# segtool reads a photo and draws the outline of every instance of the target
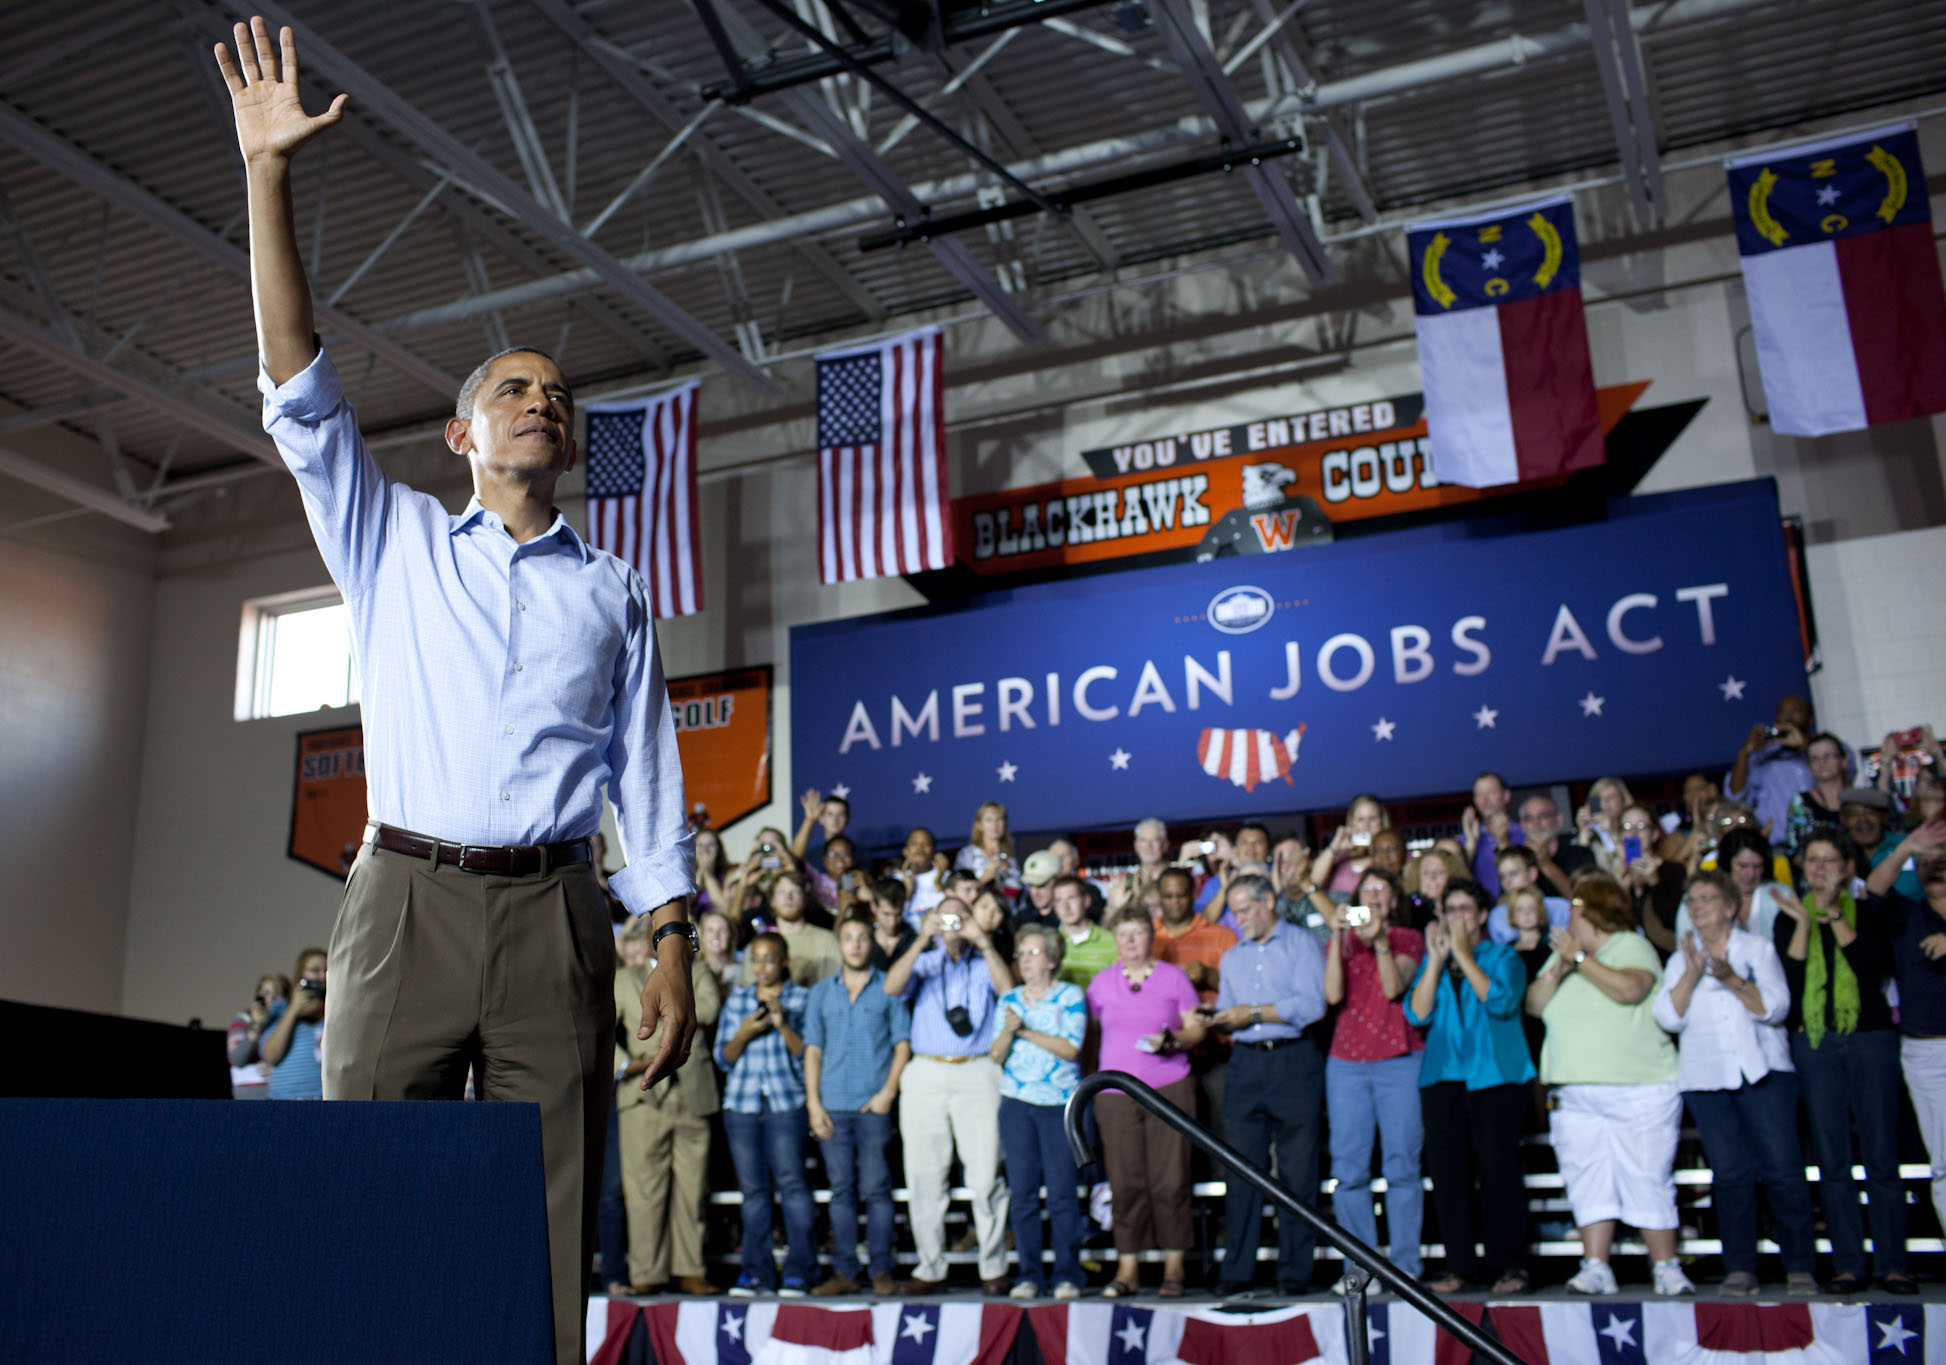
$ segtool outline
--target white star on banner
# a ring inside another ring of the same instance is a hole
[[[743,1316],[733,1314],[726,1310],[723,1314],[720,1329],[723,1334],[734,1340],[741,1340],[745,1320]]]
[[[1882,1334],[1875,1351],[1897,1350],[1902,1357],[1906,1355],[1906,1342],[1920,1335],[1906,1327],[1902,1318],[1897,1316],[1887,1321],[1872,1323]]]
[[[933,1325],[922,1313],[918,1315],[904,1315],[904,1326],[899,1336],[919,1342],[923,1347],[927,1335],[934,1330]]]
[[[1010,783],[1014,781],[1018,768],[1008,760],[998,767],[997,771],[999,782]]]
[[[1490,248],[1481,258],[1480,263],[1483,269],[1490,270],[1496,270],[1504,263],[1504,258],[1497,248]]]
[[[1725,702],[1743,699],[1744,690],[1746,686],[1745,680],[1736,679],[1732,674],[1724,682],[1717,685],[1724,695]]]
[[[848,801],[850,790],[848,784],[840,783],[833,786],[829,792],[832,797]]]
[[[1817,191],[1817,201],[1820,206],[1828,206],[1835,205],[1840,197],[1838,188],[1834,185],[1828,185]]]
[[[1119,746],[1109,757],[1112,769],[1118,771],[1128,771],[1131,755]]]
[[[1625,1347],[1636,1347],[1633,1337],[1633,1322],[1618,1315],[1611,1314],[1608,1318],[1607,1324],[1598,1334],[1610,1338],[1618,1352]]]
[[[1479,711],[1473,713],[1477,729],[1494,728],[1499,712],[1483,704]]]
[[[1376,1319],[1368,1326],[1368,1340],[1374,1343],[1384,1338],[1387,1334],[1377,1326]]]
[[[1377,723],[1372,726],[1376,741],[1389,741],[1393,739],[1396,723],[1381,716]]]
[[[912,779],[912,784],[915,794],[928,794],[933,780],[930,775],[921,772]]]
[[[1597,695],[1591,691],[1578,702],[1585,718],[1602,715],[1605,698]]]
[[[1141,1352],[1144,1348],[1144,1328],[1132,1319],[1125,1320],[1124,1328],[1114,1334],[1122,1341],[1122,1350],[1126,1352]]]

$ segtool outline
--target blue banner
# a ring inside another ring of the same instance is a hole
[[[1452,523],[1254,559],[1180,565],[983,595],[956,609],[904,612],[792,629],[793,781],[848,795],[860,841],[879,846],[924,823],[949,844],[961,841],[981,800],[1003,801],[1016,832],[1050,832],[1162,819],[1234,818],[1338,807],[1363,790],[1393,799],[1466,790],[1481,769],[1495,768],[1516,784],[1727,766],[1754,720],[1768,718],[1778,697],[1806,686],[1799,629],[1774,486],[1767,480],[1613,503],[1606,520],[1565,529],[1485,535],[1479,523]]]

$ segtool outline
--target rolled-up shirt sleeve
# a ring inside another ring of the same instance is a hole
[[[386,540],[392,507],[392,486],[367,448],[333,362],[321,346],[311,364],[279,386],[260,368],[257,384],[263,399],[263,424],[296,480],[316,544],[332,578],[346,598],[358,597],[371,585]]]
[[[614,725],[609,748],[609,798],[613,805],[625,866],[611,877],[611,889],[632,913],[641,914],[694,893],[694,849],[685,806],[683,776],[659,653],[645,591],[639,577],[630,570],[627,639],[616,666]]]

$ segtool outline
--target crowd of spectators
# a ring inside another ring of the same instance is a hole
[[[644,925],[620,927],[616,1113],[603,1215],[603,1276],[613,1293],[716,1292],[705,1263],[706,1196],[726,1148],[742,1201],[736,1295],[933,1292],[947,1285],[949,1252],[973,1253],[985,1293],[1076,1298],[1094,1276],[1106,1298],[1139,1292],[1144,1261],[1159,1252],[1161,1296],[1189,1292],[1193,1177],[1209,1172],[1176,1130],[1112,1089],[1093,1108],[1101,1166],[1077,1169],[1061,1128],[1065,1102],[1090,1070],[1128,1072],[1313,1203],[1327,1154],[1335,1221],[1437,1292],[1523,1293],[1535,1284],[1525,1175],[1552,1159],[1583,1253],[1570,1292],[1618,1293],[1613,1253],[1624,1227],[1647,1244],[1653,1293],[1689,1295],[1674,1170],[1685,1111],[1707,1160],[1725,1296],[1757,1294],[1761,1231],[1777,1243],[1788,1294],[1912,1292],[1898,1151],[1902,1097],[1908,1093],[1933,1168],[1932,1203],[1946,1222],[1946,754],[1926,727],[1916,782],[1863,784],[1850,746],[1815,729],[1808,702],[1793,696],[1750,735],[1722,780],[1690,776],[1677,808],[1659,814],[1614,776],[1595,780],[1569,820],[1555,789],[1518,792],[1482,773],[1454,833],[1399,830],[1380,796],[1359,795],[1318,846],[1253,821],[1172,847],[1162,820],[1138,823],[1119,869],[1089,872],[1069,838],[1020,855],[1001,804],[982,802],[954,855],[923,827],[877,858],[847,836],[848,803],[810,791],[795,833],[765,827],[732,865],[715,830],[698,830],[698,1045],[681,1072],[645,1093],[635,1083],[658,1044],[634,1039],[648,948]],[[324,954],[301,955],[296,986],[273,974],[231,1028],[231,1062],[273,1096],[315,1093]],[[1261,1256],[1263,1200],[1232,1181],[1213,1289],[1226,1296],[1305,1292],[1317,1248],[1306,1224],[1279,1217],[1274,1252]],[[895,1186],[902,1185],[915,1265],[897,1276]],[[948,1244],[953,1174],[970,1198],[970,1227]],[[814,1138],[829,1202],[822,1241],[809,1161]],[[1819,1212],[1832,1252],[1821,1284],[1814,1232]],[[1824,1173],[1813,1196],[1806,1156]]]

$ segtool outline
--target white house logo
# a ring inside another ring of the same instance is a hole
[[[1214,628],[1226,634],[1241,634],[1253,631],[1267,622],[1274,611],[1274,601],[1270,594],[1260,588],[1249,586],[1236,586],[1221,591],[1212,599],[1207,610],[1208,619]]]

